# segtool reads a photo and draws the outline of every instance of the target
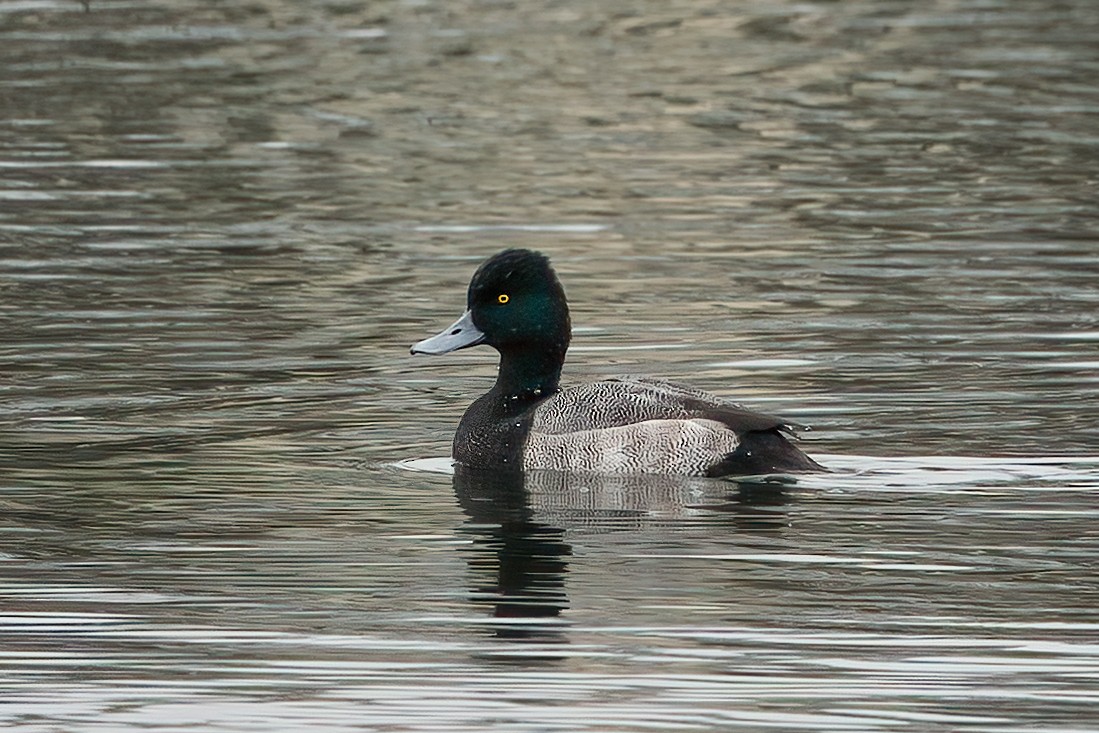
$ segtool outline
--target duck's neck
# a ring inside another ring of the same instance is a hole
[[[539,400],[554,394],[559,388],[560,375],[564,358],[564,352],[551,348],[543,350],[520,350],[501,353],[499,369],[494,391],[506,399]]]

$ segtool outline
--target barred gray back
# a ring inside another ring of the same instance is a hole
[[[671,420],[698,417],[711,417],[721,419],[716,413],[742,409],[711,394],[661,380],[641,377],[617,377],[565,389],[539,406],[534,415],[532,431],[551,434],[559,434],[618,427],[650,420]]]

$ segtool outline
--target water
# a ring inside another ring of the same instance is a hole
[[[1088,2],[619,3],[150,3],[41,1],[0,5],[0,722],[12,730],[307,730],[520,731],[869,730],[1078,731],[1099,729],[1096,493],[1099,488],[1099,307],[1096,200],[1099,12]],[[803,446],[834,470],[788,486],[534,475],[522,487],[448,472],[444,458],[461,410],[492,381],[491,353],[411,358],[406,348],[460,314],[467,278],[480,259],[507,245],[539,248],[552,256],[571,298],[575,333],[566,379],[632,372],[674,378],[813,426]]]

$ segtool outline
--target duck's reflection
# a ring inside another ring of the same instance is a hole
[[[705,511],[719,513],[739,532],[767,534],[776,533],[788,526],[788,518],[785,509],[791,499],[790,489],[794,482],[781,480],[750,480],[724,481],[729,491],[722,501],[705,505]]]
[[[565,575],[571,547],[563,541],[565,528],[537,521],[526,490],[524,476],[520,473],[474,471],[458,468],[454,474],[454,487],[461,506],[471,519],[465,529],[473,534],[476,551],[470,560],[474,581],[471,597],[474,602],[491,606],[496,619],[513,619],[514,623],[503,621],[493,626],[495,634],[501,638],[542,641],[564,641],[559,628],[543,621],[557,617],[568,604],[565,588]]]
[[[674,476],[600,476],[544,471],[524,473],[474,470],[458,467],[454,476],[454,491],[469,520],[463,529],[473,536],[474,550],[470,560],[473,580],[472,601],[489,606],[498,622],[491,625],[496,637],[541,642],[564,642],[564,624],[553,622],[569,604],[565,580],[572,548],[565,539],[567,531],[601,532],[631,530],[697,522],[739,532],[776,533],[788,525],[784,507],[789,500],[787,484],[770,482],[733,482]]]

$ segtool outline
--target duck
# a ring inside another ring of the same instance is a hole
[[[545,254],[525,249],[506,249],[481,263],[468,285],[466,311],[448,328],[411,346],[411,354],[440,355],[480,345],[490,346],[499,353],[498,374],[491,389],[468,406],[453,437],[452,456],[456,466],[472,469],[531,471],[546,470],[602,474],[655,474],[717,477],[800,473],[826,470],[791,442],[797,426],[779,418],[756,412],[697,389],[654,378],[630,376],[614,377],[562,388],[561,375],[571,337],[570,313],[564,289]]]

